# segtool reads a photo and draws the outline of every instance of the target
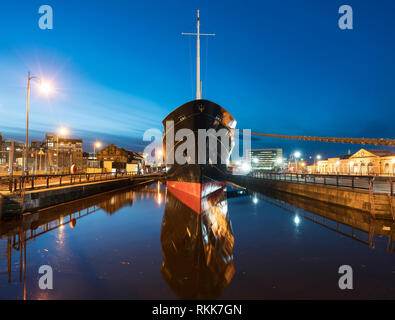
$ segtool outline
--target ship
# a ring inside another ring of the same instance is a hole
[[[162,122],[164,127],[163,142],[163,153],[165,158],[167,186],[177,196],[189,196],[189,206],[199,213],[201,209],[197,210],[201,203],[201,197],[222,187],[226,184],[227,174],[227,167],[234,144],[234,132],[236,125],[236,120],[226,109],[211,101],[202,98],[202,85],[200,79],[200,36],[210,36],[216,34],[206,34],[200,33],[199,9],[197,15],[197,33],[183,33],[183,35],[193,35],[197,37],[196,90],[196,99],[188,102],[175,109]],[[193,140],[194,152],[190,155],[186,153],[184,163],[177,161],[176,153],[190,137],[186,136],[178,141],[175,133],[183,130],[191,133]],[[199,143],[199,135],[202,130],[208,134],[205,143]]]

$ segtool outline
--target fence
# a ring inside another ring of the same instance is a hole
[[[0,192],[3,191],[15,192],[25,190],[30,190],[54,187],[84,183],[116,179],[128,176],[131,176],[125,173],[84,173],[82,174],[72,174],[50,175],[38,175],[10,177],[0,177]]]
[[[255,171],[249,175],[258,179],[263,179],[279,181],[284,181],[308,184],[315,184],[332,186],[356,189],[371,191],[375,193],[386,193],[394,197],[394,192],[395,178],[391,177],[365,176],[353,176],[331,175],[308,174],[286,173],[273,173],[269,172]]]

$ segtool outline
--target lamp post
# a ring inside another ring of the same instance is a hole
[[[97,142],[94,143],[94,156],[95,160],[97,160],[96,157],[96,148],[99,148],[97,149],[101,148],[102,144],[102,143],[97,141]]]
[[[297,173],[298,169],[298,158],[300,158],[301,154],[299,151],[297,151],[294,153],[295,163],[295,173]]]
[[[318,171],[317,164],[316,164],[318,159],[319,160],[322,158],[321,155],[317,155],[315,159],[315,163],[316,173],[318,173]]]
[[[59,130],[58,128],[57,141],[57,175],[59,171],[59,161],[60,157],[59,146],[59,135],[66,136],[68,133],[69,132],[67,128],[63,127],[62,126]],[[63,156],[65,155],[62,155],[62,173],[64,169],[64,161]]]
[[[29,147],[28,143],[29,137],[29,119],[30,89],[30,81],[36,79],[40,84],[40,88],[43,93],[49,93],[51,90],[50,86],[42,81],[41,79],[35,76],[31,76],[30,72],[28,72],[27,93],[27,101],[26,120],[27,118],[26,125],[26,137],[24,154],[23,161],[23,174],[26,175],[28,168],[28,151]]]

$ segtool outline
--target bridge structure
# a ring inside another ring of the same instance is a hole
[[[3,218],[22,214],[28,211],[34,211],[72,201],[97,194],[125,187],[137,186],[147,184],[165,178],[162,172],[139,175],[132,175],[124,173],[88,173],[72,174],[50,175],[37,175],[10,177],[0,177],[0,217]]]
[[[12,176],[14,177],[4,176],[0,177],[0,193],[4,194],[35,190],[46,189],[57,187],[64,187],[73,185],[84,184],[95,182],[101,182],[122,179],[127,179],[137,181],[151,179],[162,178],[163,174],[159,172],[146,174],[135,174],[119,173],[113,172],[115,173],[89,173],[67,174],[27,175],[29,176]]]

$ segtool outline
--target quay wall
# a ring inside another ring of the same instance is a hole
[[[278,181],[266,179],[256,178],[248,176],[230,176],[229,180],[241,186],[253,188],[257,190],[262,189],[276,190],[328,203],[342,206],[362,211],[372,213],[372,208],[369,191],[322,185],[314,184],[307,184],[283,181]],[[389,198],[387,194],[376,194],[374,196],[375,201],[390,202]],[[381,212],[377,214],[381,218],[387,218],[392,219],[391,211],[386,212]],[[395,208],[395,199],[393,196],[391,199],[393,208]]]
[[[132,185],[133,181],[128,178],[97,182],[73,186],[74,185],[69,186],[39,190],[25,193],[22,208],[22,212],[34,211],[67,202],[79,199],[100,193],[127,186]]]
[[[130,186],[139,185],[154,181],[155,179],[151,177],[144,179],[135,179],[127,177],[114,180],[101,181],[75,185],[71,185],[46,189],[40,189],[26,192],[23,196],[15,194],[11,195],[0,195],[0,218],[8,218],[22,214],[26,212],[35,212],[42,209],[65,203],[98,194]]]

